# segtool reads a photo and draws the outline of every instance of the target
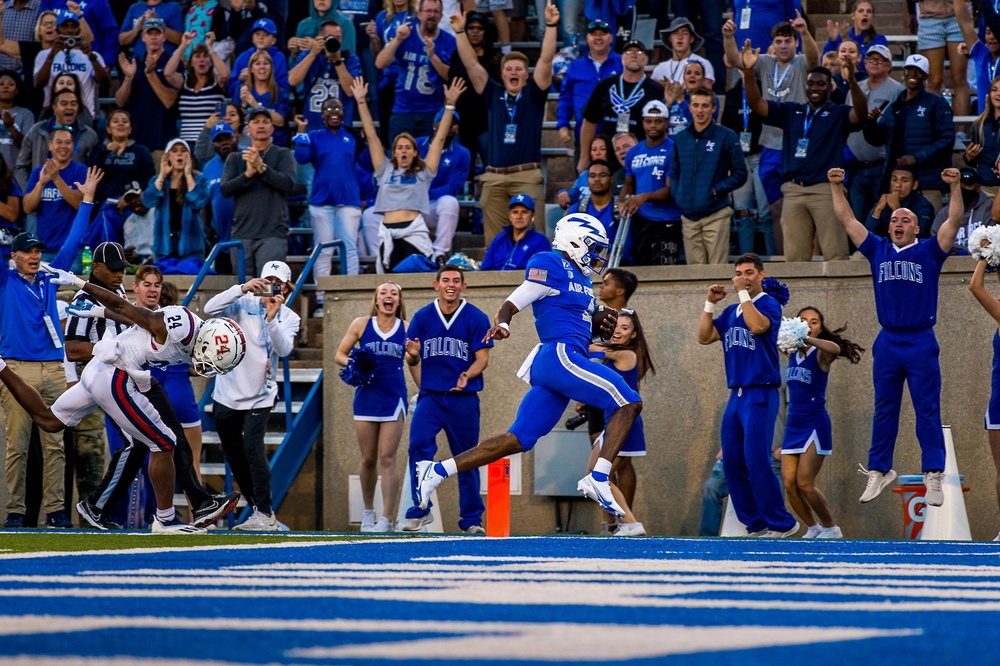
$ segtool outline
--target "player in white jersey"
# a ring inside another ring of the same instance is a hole
[[[43,269],[54,275],[56,283],[79,288],[103,304],[74,312],[83,316],[105,316],[134,325],[114,339],[103,340],[94,347],[94,360],[87,365],[79,383],[70,388],[49,409],[39,393],[0,361],[0,379],[41,430],[55,432],[75,425],[95,407],[99,405],[127,436],[144,443],[150,449],[149,470],[158,509],[152,527],[153,532],[180,533],[203,533],[203,529],[183,523],[177,518],[173,505],[175,474],[172,454],[178,436],[165,424],[159,411],[170,408],[164,392],[150,377],[148,368],[192,361],[196,371],[205,377],[228,372],[242,360],[246,348],[243,332],[229,319],[214,319],[204,322],[182,306],[171,306],[155,312],[133,305],[123,298],[92,283],[86,283],[71,273],[43,265]]]

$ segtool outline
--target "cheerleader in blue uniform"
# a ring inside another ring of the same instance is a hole
[[[655,374],[655,370],[639,318],[633,309],[620,309],[615,331],[607,343],[590,345],[591,357],[600,360],[622,377],[630,388],[638,392],[639,383],[647,373]],[[641,414],[635,420],[614,463],[611,478],[617,477],[620,487],[612,483],[611,488],[616,500],[624,511],[625,515],[618,524],[614,536],[645,536],[644,526],[634,516],[630,508],[634,500],[636,488],[636,475],[631,458],[647,455]],[[603,431],[595,441],[589,463],[590,470],[596,464],[603,440]],[[610,413],[605,413],[605,423],[610,417]],[[610,520],[615,520],[617,516],[611,516]]]
[[[809,334],[804,341],[806,345],[789,356],[786,377],[788,406],[781,461],[782,474],[788,502],[807,528],[804,538],[835,539],[843,538],[841,530],[834,522],[827,500],[815,482],[824,460],[832,451],[831,421],[826,408],[826,391],[830,367],[837,358],[844,357],[854,364],[859,363],[861,347],[840,335],[845,329],[829,330],[820,311],[813,307],[805,307],[797,315],[808,324]]]
[[[352,349],[357,344],[373,357],[375,366],[370,382],[357,387],[353,407],[356,432],[361,454],[360,480],[364,505],[361,532],[392,532],[397,511],[400,491],[400,479],[396,463],[396,453],[403,431],[407,407],[407,393],[403,369],[407,325],[401,287],[388,281],[378,287],[373,298],[370,316],[357,318],[351,324],[336,352],[336,362],[345,367],[349,362]],[[384,515],[376,520],[374,508],[374,492],[380,473]]]
[[[996,481],[996,490],[998,499],[1000,503],[1000,334],[997,329],[993,331],[993,356],[991,380],[991,392],[985,418],[985,427],[988,433],[988,439],[997,474]],[[985,285],[985,275],[987,267],[986,256],[979,256],[969,287],[972,293],[982,306],[1000,326],[1000,301],[988,291]],[[993,540],[1000,541],[1000,534]]]

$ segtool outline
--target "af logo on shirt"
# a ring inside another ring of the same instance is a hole
[[[706,144],[706,152],[714,152],[715,142],[709,140]]]
[[[918,118],[919,117],[925,117],[926,113],[926,108],[922,106],[918,106],[917,111]]]

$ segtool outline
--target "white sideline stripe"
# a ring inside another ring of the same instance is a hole
[[[625,406],[629,403],[613,383],[594,373],[588,371],[581,367],[574,364],[569,358],[565,350],[565,343],[557,343],[557,355],[563,367],[573,375],[603,390],[611,396],[619,407]]]
[[[461,659],[591,661],[605,661],[609,656],[601,648],[606,642],[606,633],[593,631],[596,625],[579,623],[509,623],[503,622],[358,620],[354,619],[308,620],[223,618],[26,616],[0,618],[0,634],[13,635],[47,634],[115,629],[164,629],[262,631],[338,632],[342,633],[455,634],[405,641],[292,649],[285,652],[288,657],[315,659],[346,657],[379,658]],[[617,625],[599,625],[611,632],[621,641],[614,658],[624,659],[827,642],[921,635],[920,629],[891,630],[855,627],[778,626],[737,626],[691,627],[672,625]],[[220,663],[173,660],[142,661],[155,664]],[[64,658],[57,662],[49,656],[30,663],[78,663]],[[96,664],[99,660],[82,658],[80,664]]]
[[[0,598],[196,598],[243,599],[247,598],[302,599],[336,598],[427,603],[448,603],[496,605],[566,605],[604,607],[610,606],[636,608],[646,607],[696,609],[762,610],[872,612],[880,613],[889,612],[1000,612],[1000,602],[940,601],[895,602],[890,600],[829,602],[807,601],[756,601],[741,599],[722,599],[596,598],[594,589],[588,587],[585,593],[557,600],[549,596],[557,591],[548,589],[545,598],[512,597],[506,585],[497,587],[496,598],[488,600],[470,599],[468,590],[461,590],[460,594],[434,595],[425,590],[401,594],[391,591],[307,590],[187,589],[181,590],[72,588],[57,590],[38,590],[28,589],[0,591]],[[595,598],[601,602],[595,605]]]
[[[35,656],[19,655],[15,657],[0,657],[0,666],[103,666],[110,665],[135,666],[137,658],[133,656],[112,656],[90,657],[60,655],[56,656]],[[162,659],[143,657],[140,662],[145,666],[241,666],[237,662],[210,661],[199,659]]]
[[[342,540],[302,541],[294,543],[269,543],[192,546],[90,550],[80,551],[42,551],[22,553],[0,553],[0,560],[31,559],[54,557],[76,557],[101,555],[146,554],[227,550],[301,548],[309,548],[319,546],[347,546],[377,542],[383,544],[395,542],[412,543],[419,541],[468,541],[468,536],[444,537],[401,537]],[[103,538],[146,537],[150,532],[123,533],[103,532]],[[300,537],[309,538],[316,538],[318,534],[307,534]],[[290,535],[283,533],[284,538],[296,538],[297,535]],[[46,536],[56,537],[62,535],[42,533]],[[331,537],[344,535],[331,532]],[[92,535],[95,531],[83,531]]]

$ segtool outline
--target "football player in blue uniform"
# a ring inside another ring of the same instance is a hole
[[[607,339],[614,331],[618,314],[606,307],[596,311],[590,275],[604,271],[609,251],[607,233],[599,221],[590,215],[575,213],[562,218],[557,224],[553,241],[553,251],[536,254],[527,264],[525,280],[504,302],[484,339],[505,339],[510,336],[509,323],[515,314],[531,304],[540,341],[517,374],[532,386],[522,401],[513,424],[507,432],[487,440],[454,458],[439,462],[421,461],[416,462],[417,498],[420,507],[427,508],[432,492],[445,478],[529,449],[557,424],[571,398],[610,412],[601,456],[591,472],[578,482],[578,491],[597,502],[607,511],[621,517],[625,513],[613,498],[608,477],[615,459],[642,408],[641,398],[618,373],[607,367],[589,362],[588,351],[595,328]]]
[[[735,276],[732,281],[740,302],[729,305],[718,317],[714,317],[716,304],[726,296],[725,288],[718,284],[710,286],[699,326],[698,342],[704,346],[722,340],[727,381],[731,393],[722,419],[721,436],[724,470],[734,510],[749,534],[769,538],[785,538],[796,533],[800,526],[785,508],[781,486],[771,467],[771,447],[779,403],[778,389],[781,384],[777,339],[781,316],[781,307],[777,300],[763,291],[764,267],[759,256],[748,252],[735,260]]]
[[[933,330],[936,320],[940,270],[951,250],[958,232],[962,227],[964,207],[960,187],[960,172],[953,168],[942,170],[941,178],[952,189],[948,217],[935,236],[918,241],[919,227],[916,214],[904,207],[896,209],[890,218],[888,239],[876,236],[855,218],[843,192],[844,170],[829,169],[828,178],[832,189],[834,210],[851,240],[871,264],[877,317],[882,328],[872,348],[875,404],[866,488],[860,499],[862,503],[871,501],[897,477],[892,465],[904,382],[908,385],[916,416],[916,433],[921,449],[927,504],[939,507],[943,502],[941,483],[945,461],[945,452],[940,410],[941,377],[938,344]]]

